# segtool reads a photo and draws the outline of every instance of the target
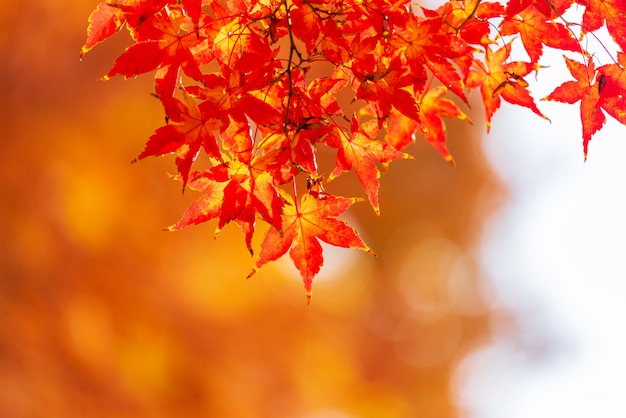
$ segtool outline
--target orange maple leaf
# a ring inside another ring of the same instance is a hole
[[[452,100],[441,97],[449,90],[444,86],[435,86],[428,90],[422,98],[420,106],[420,118],[417,124],[423,136],[446,160],[454,165],[454,161],[448,150],[446,143],[446,132],[444,123],[440,117],[456,118],[462,120],[467,120],[471,125],[472,121],[458,107]]]
[[[470,47],[460,38],[449,34],[449,26],[445,25],[441,17],[439,16],[420,21],[415,15],[410,15],[404,29],[395,33],[390,42],[392,46],[396,48],[415,76],[420,78],[424,66],[428,67],[433,74],[438,79],[458,96],[467,103],[467,98],[463,90],[464,86],[458,70],[453,64],[454,60],[468,53]]]
[[[161,82],[157,84],[157,95],[171,97],[174,91],[178,72],[182,68],[185,74],[196,80],[202,80],[204,76],[191,50],[202,41],[194,30],[190,20],[180,8],[173,7],[160,10],[151,17],[151,25],[142,24],[135,32],[137,42],[128,47],[122,55],[118,57],[110,71],[102,78],[106,80],[116,75],[123,75],[126,79],[160,68],[162,70],[158,78]]]
[[[547,18],[551,17],[552,11],[551,6],[551,2],[544,0],[508,0],[506,8],[507,16],[511,17],[526,10],[532,6],[536,7],[536,10],[543,14]]]
[[[580,110],[582,125],[584,158],[587,159],[588,144],[593,134],[602,128],[606,120],[605,116],[601,109],[600,102],[600,77],[595,77],[596,72],[592,60],[588,60],[586,65],[564,56],[566,64],[570,72],[577,81],[567,81],[560,85],[549,95],[542,100],[549,100],[563,102],[571,104],[581,101]]]
[[[380,127],[377,120],[373,119],[360,124],[357,119],[352,118],[352,135],[348,136],[342,130],[340,135],[329,135],[325,140],[325,144],[338,149],[335,168],[329,177],[329,181],[337,177],[344,171],[349,171],[353,168],[375,212],[380,214],[378,194],[380,172],[375,163],[383,163],[402,158],[412,158],[411,156],[399,151],[385,142],[376,139],[380,131]]]
[[[126,19],[121,9],[112,6],[105,0],[100,3],[90,15],[88,20],[89,24],[87,30],[87,38],[85,43],[81,49],[80,56],[81,57],[96,45],[110,37],[121,29],[126,22]]]
[[[184,93],[183,98],[184,102],[175,98],[163,97],[162,101],[165,108],[168,121],[173,122],[157,129],[155,133],[149,139],[143,152],[137,157],[135,161],[142,159],[148,156],[157,156],[175,152],[177,156],[176,163],[183,180],[183,190],[186,184],[191,166],[202,146],[208,155],[221,161],[221,154],[214,133],[225,125],[224,121],[216,118],[220,114],[215,112],[214,103],[207,101],[197,104],[191,95]]]
[[[580,47],[578,42],[567,27],[560,23],[554,22],[545,16],[543,12],[534,7],[528,7],[515,16],[508,19],[503,20],[500,26],[500,33],[503,35],[513,35],[518,33],[533,64],[537,62],[541,56],[543,51],[543,45],[563,50],[576,51],[580,51]],[[541,0],[547,5],[547,1]]]
[[[602,66],[597,69],[599,75],[598,82],[600,97],[600,105],[606,112],[621,123],[626,125],[626,54],[619,52],[615,63]]]
[[[447,25],[451,34],[458,35],[470,44],[486,45],[492,42],[489,37],[490,31],[490,27],[489,18],[500,17],[504,14],[504,8],[500,3],[494,2],[488,2],[480,0],[449,0],[437,9]]]
[[[273,226],[280,228],[283,203],[274,185],[275,179],[269,171],[254,166],[257,164],[262,165],[266,163],[262,158],[253,158],[250,165],[236,160],[228,161],[209,170],[204,170],[192,173],[189,182],[189,187],[204,194],[190,205],[177,223],[167,228],[171,231],[176,231],[188,226],[197,224],[217,218],[219,220],[215,233],[216,237],[225,225],[233,221],[241,227],[248,250],[252,253],[251,243],[258,215]]]
[[[582,27],[584,32],[593,32],[601,28],[605,22],[607,30],[613,39],[622,49],[626,49],[626,2],[623,0],[578,0],[576,2],[585,6],[585,10],[582,21]]]
[[[285,202],[282,219],[282,231],[272,226],[268,231],[263,241],[259,255],[252,271],[247,277],[251,277],[259,268],[268,262],[276,260],[288,251],[293,263],[299,271],[303,279],[307,300],[310,302],[313,278],[319,271],[323,263],[322,247],[319,240],[335,246],[360,249],[374,255],[373,251],[364,243],[355,230],[344,221],[336,218],[361,199],[341,197],[323,194],[314,195],[310,193],[303,194],[299,207],[292,197],[283,192],[281,194]]]
[[[510,103],[529,108],[535,113],[545,119],[549,119],[541,113],[527,89],[528,84],[523,77],[530,73],[534,68],[531,63],[515,61],[515,62],[508,61],[511,49],[510,43],[494,52],[490,48],[486,48],[485,62],[487,67],[480,61],[475,61],[475,65],[468,75],[466,83],[469,88],[480,88],[486,112],[486,118],[487,130],[490,130],[492,116],[500,106],[502,98]]]

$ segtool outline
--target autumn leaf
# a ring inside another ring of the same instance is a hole
[[[574,79],[563,83],[544,99],[573,104],[579,101],[585,158],[590,138],[602,127],[607,114],[626,126],[626,3],[622,0],[446,0],[434,11],[406,0],[337,1],[271,0],[101,0],[89,17],[85,43],[80,56],[125,27],[132,43],[118,58],[104,79],[119,75],[128,78],[154,71],[154,94],[165,110],[166,124],[155,131],[136,160],[150,156],[173,155],[178,173],[175,178],[201,195],[169,230],[173,230],[217,219],[216,235],[230,222],[240,226],[248,250],[252,253],[252,238],[259,221],[269,225],[255,269],[289,251],[304,280],[309,297],[312,280],[323,262],[319,240],[370,251],[351,228],[335,218],[357,200],[334,196],[324,188],[342,174],[353,170],[374,211],[379,214],[379,177],[393,160],[412,158],[403,151],[420,133],[446,161],[454,162],[447,145],[445,117],[469,121],[463,108],[446,96],[453,93],[469,107],[468,94],[480,89],[488,132],[502,100],[527,108],[545,120],[527,86],[532,71],[538,83],[546,64],[545,47],[569,52],[566,64]],[[329,173],[319,149],[337,150]],[[299,200],[285,192],[306,184],[307,193]],[[606,29],[617,45],[605,44],[597,32]],[[526,50],[529,62],[516,58]],[[577,7],[581,13],[568,13]]]
[[[548,20],[544,13],[534,7],[528,7],[509,19],[504,20],[500,26],[500,33],[503,35],[510,35],[519,34],[525,48],[531,59],[531,64],[535,64],[542,55],[544,45],[553,48],[572,51],[580,51],[580,46],[577,40],[573,36],[571,31],[562,24]],[[548,4],[546,0],[542,0],[543,4]]]
[[[523,12],[534,6],[536,10],[542,14],[546,18],[550,18],[552,11],[549,0],[508,0],[506,8],[506,12],[508,17],[512,17],[515,15]]]
[[[181,68],[186,75],[198,80],[202,80],[203,76],[198,63],[190,49],[198,45],[201,41],[195,32],[180,31],[185,27],[185,20],[189,19],[179,8],[171,8],[166,11],[162,10],[151,17],[151,25],[142,25],[141,30],[137,31],[138,42],[129,46],[126,50],[115,62],[114,67],[102,78],[106,80],[116,75],[121,75],[128,78],[160,68],[166,68],[166,74],[161,75],[161,79],[168,81],[161,84],[157,94],[166,97],[171,97],[175,89],[176,76]],[[171,72],[172,76],[168,76]]]
[[[414,74],[421,75],[424,65],[447,87],[467,103],[467,98],[463,90],[464,84],[458,71],[453,64],[453,60],[467,53],[469,48],[462,39],[450,35],[440,17],[432,18],[420,21],[413,14],[407,21],[406,27],[401,31],[397,31],[390,43],[402,53],[402,57],[409,66]]]
[[[126,19],[121,9],[112,6],[106,1],[102,1],[91,14],[88,19],[89,23],[87,30],[87,38],[85,43],[81,49],[80,58],[86,53],[91,50],[94,46],[110,37],[119,31],[125,23]]]
[[[622,49],[626,49],[626,2],[623,0],[577,0],[577,3],[585,6],[585,11],[582,20],[582,27],[585,32],[593,32],[599,29],[606,23],[606,28],[613,39]]]
[[[305,2],[303,2],[290,10],[289,15],[291,22],[293,34],[304,42],[307,52],[311,53],[317,42],[320,34],[320,26],[321,20],[310,5]]]
[[[154,16],[156,14],[163,10],[170,0],[107,0],[108,3],[113,6],[120,9],[123,13],[128,23],[128,28],[135,40],[138,39],[137,35],[140,28],[142,27],[149,29],[153,27],[153,25],[150,21]]]
[[[311,299],[313,278],[319,271],[323,263],[322,249],[319,240],[335,246],[360,249],[374,255],[373,251],[364,243],[353,228],[344,221],[336,218],[360,199],[325,195],[315,196],[309,193],[303,195],[300,203],[296,204],[290,195],[282,193],[285,203],[282,220],[282,231],[272,226],[268,231],[261,246],[261,250],[257,259],[253,270],[248,277],[252,276],[255,272],[268,262],[276,260],[288,251],[294,264],[301,274],[304,284],[307,300]]]
[[[354,169],[359,180],[375,212],[380,214],[378,194],[380,173],[375,163],[383,163],[402,158],[413,158],[408,155],[397,150],[384,142],[376,139],[380,131],[380,127],[377,121],[373,119],[359,125],[358,119],[353,118],[351,124],[352,134],[348,135],[344,132],[340,135],[330,136],[325,139],[325,144],[338,149],[335,168],[329,177],[329,181],[339,176],[342,172]]]
[[[386,64],[381,60],[376,60],[374,54],[368,53],[352,63],[351,71],[356,75],[353,86],[356,91],[356,98],[362,100],[375,106],[377,117],[383,119],[391,112],[392,106],[413,119],[418,119],[417,105],[415,97],[412,93],[410,86],[415,79],[409,76],[399,56]],[[427,79],[424,72],[422,80]]]
[[[599,105],[600,93],[600,80],[595,78],[596,71],[592,60],[588,60],[586,64],[581,63],[564,56],[567,67],[576,81],[566,81],[558,87],[549,95],[543,99],[562,102],[571,104],[581,101],[580,110],[580,114],[582,123],[583,139],[583,146],[584,158],[587,159],[588,144],[592,136],[604,125],[606,118]]]
[[[202,12],[201,8],[204,0],[181,0],[182,5],[187,13],[191,18],[194,24],[198,25]]]
[[[216,181],[210,173],[206,172],[197,172],[192,174],[188,182],[188,187],[192,190],[204,193],[201,197],[190,205],[184,212],[180,220],[166,229],[170,231],[176,231],[188,226],[200,224],[219,217],[224,199],[224,189],[227,183]]]
[[[450,0],[442,5],[438,10],[452,34],[458,35],[470,44],[486,45],[492,42],[489,37],[490,33],[490,25],[488,21],[489,18],[499,17],[504,14],[504,8],[500,3],[477,0]]]
[[[167,229],[173,231],[214,219],[218,219],[218,224],[215,232],[216,236],[230,222],[236,222],[242,228],[248,250],[252,253],[252,237],[255,230],[255,223],[258,216],[276,228],[280,228],[283,203],[275,186],[275,180],[270,171],[262,169],[269,163],[263,158],[254,158],[250,164],[235,160],[229,160],[208,170],[203,170],[192,173],[189,182],[189,188],[204,194],[190,205],[177,223]]]
[[[442,97],[448,90],[443,86],[435,86],[427,91],[420,103],[420,118],[417,124],[423,136],[442,156],[447,161],[454,165],[454,161],[448,150],[446,143],[446,133],[445,126],[441,117],[454,118],[467,121],[472,124],[470,119],[464,114],[452,100]]]
[[[622,53],[618,53],[618,60],[614,63],[602,66],[597,69],[598,77],[598,86],[600,98],[599,105],[610,115],[622,124],[626,124],[626,54]]]
[[[471,88],[480,88],[486,112],[487,131],[490,130],[492,116],[500,106],[502,98],[510,103],[529,108],[536,114],[547,120],[537,107],[527,88],[528,84],[523,78],[533,70],[531,63],[508,60],[512,46],[508,44],[494,52],[490,48],[486,48],[485,63],[476,60],[475,66],[469,74],[466,81],[467,86]]]
[[[418,121],[417,121],[406,116],[396,110],[392,110],[389,116],[385,119],[386,134],[385,132],[384,141],[395,149],[400,150],[406,147],[410,144],[415,141],[415,134],[418,128]]]
[[[607,77],[608,84],[604,85],[600,92],[603,97],[609,96],[622,95],[626,93],[626,54],[620,51],[617,55],[617,59],[614,63],[605,65],[598,68],[598,72],[606,77]]]
[[[183,181],[183,190],[186,185],[191,165],[196,158],[198,152],[202,146],[209,156],[218,160],[222,159],[220,151],[214,133],[224,126],[224,121],[215,117],[220,115],[216,113],[214,104],[208,101],[197,104],[194,98],[188,94],[183,94],[184,102],[174,98],[162,98],[169,123],[158,129],[149,139],[144,150],[135,160],[140,160],[148,156],[157,156],[169,153],[176,153],[176,162]]]

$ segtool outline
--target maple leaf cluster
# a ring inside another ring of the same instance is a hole
[[[570,103],[580,102],[585,159],[589,140],[605,123],[606,113],[626,125],[626,55],[626,3],[622,0],[510,0],[506,3],[476,0],[449,0],[436,9],[413,5],[407,0],[103,0],[92,13],[81,55],[125,27],[133,41],[103,79],[119,75],[128,78],[154,71],[154,94],[163,105],[166,123],[157,129],[136,159],[173,153],[181,185],[202,194],[169,230],[217,219],[217,234],[228,222],[239,224],[250,252],[257,221],[269,224],[252,272],[288,252],[302,276],[309,299],[313,279],[324,262],[320,240],[333,245],[372,252],[352,227],[338,217],[359,199],[336,196],[326,191],[327,184],[349,170],[355,173],[374,212],[379,213],[378,189],[381,169],[393,160],[411,158],[403,149],[421,135],[447,161],[455,163],[446,145],[445,117],[472,122],[458,106],[472,90],[479,90],[485,107],[487,130],[502,101],[525,107],[546,120],[530,93],[527,77],[542,70],[540,61],[545,47],[566,51],[564,58],[574,80],[563,83],[544,99]],[[594,54],[582,47],[604,27],[617,44],[610,62],[596,66]],[[327,170],[318,167],[317,156],[321,146],[335,151],[335,165]],[[570,22],[564,17],[569,9],[584,10],[580,22]],[[525,48],[528,61],[511,60],[512,48]],[[200,169],[195,162],[201,154],[206,164]]]

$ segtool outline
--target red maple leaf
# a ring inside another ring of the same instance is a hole
[[[413,158],[406,154],[401,152],[384,142],[376,139],[381,129],[377,120],[373,119],[360,124],[357,119],[353,117],[351,125],[353,134],[349,135],[342,131],[340,135],[329,135],[325,140],[325,144],[338,149],[335,168],[329,177],[329,181],[339,176],[342,172],[354,169],[359,180],[375,212],[380,214],[378,194],[380,172],[375,163],[386,163],[396,159],[405,158]]]
[[[598,68],[598,84],[600,96],[600,106],[610,115],[621,123],[626,125],[626,54],[620,52],[615,63],[602,66]]]
[[[190,20],[180,8],[172,7],[167,10],[163,9],[152,15],[149,20],[141,21],[140,28],[136,32],[137,42],[128,47],[124,53],[116,60],[114,65],[104,78],[106,80],[118,74],[128,78],[157,69],[162,67],[163,71],[157,78],[162,81],[157,84],[157,95],[167,97],[173,96],[178,72],[182,68],[185,74],[197,80],[202,80],[203,75],[191,49],[203,41],[198,37]]]
[[[172,97],[161,97],[169,123],[159,129],[150,137],[143,152],[138,156],[136,160],[142,159],[148,156],[157,156],[175,152],[178,170],[182,177],[184,189],[186,185],[191,166],[202,146],[209,156],[218,160],[222,159],[220,151],[214,133],[228,123],[228,119],[224,120],[216,110],[216,104],[208,100],[198,104],[191,95],[184,93],[182,101]]]
[[[512,17],[517,14],[522,12],[533,6],[544,16],[548,19],[552,14],[552,10],[550,4],[548,0],[508,0],[506,8],[506,12],[508,17]]]
[[[490,33],[490,27],[489,18],[500,17],[504,14],[504,8],[500,3],[477,0],[450,0],[441,6],[438,10],[444,21],[449,27],[452,34],[458,34],[467,42],[473,44],[486,45],[492,42],[489,37]]]
[[[303,2],[290,9],[289,16],[291,22],[293,34],[304,42],[307,51],[310,55],[318,41],[320,33],[320,26],[321,20],[310,4]]]
[[[622,0],[577,0],[577,3],[585,6],[585,10],[582,21],[582,27],[585,32],[593,32],[601,28],[605,22],[608,31],[612,38],[623,50],[626,49],[626,1]]]
[[[192,173],[189,182],[189,188],[204,194],[187,208],[178,222],[167,229],[171,231],[178,230],[188,226],[206,222],[212,219],[219,219],[215,234],[219,234],[225,225],[233,221],[239,225],[243,231],[247,248],[252,253],[252,237],[255,230],[257,215],[275,227],[280,229],[283,203],[275,186],[276,180],[271,171],[267,169],[268,162],[261,158],[253,158],[250,164],[235,160],[229,160],[210,169]]]
[[[276,260],[288,251],[293,263],[299,271],[303,279],[307,300],[310,302],[313,278],[318,272],[323,263],[322,249],[319,240],[335,246],[360,249],[374,255],[373,251],[363,242],[354,229],[344,221],[336,218],[360,199],[320,194],[316,196],[309,193],[303,195],[300,203],[296,204],[291,196],[281,193],[285,203],[283,211],[281,231],[275,227],[270,227],[263,241],[259,255],[255,263],[255,267],[248,277],[252,276],[255,272],[268,262]]]
[[[241,228],[249,251],[257,221],[270,224],[253,271],[288,252],[303,278],[309,298],[313,278],[322,264],[321,240],[336,245],[370,251],[352,228],[336,218],[357,200],[333,196],[323,190],[325,175],[318,173],[318,144],[336,149],[335,164],[327,181],[353,169],[374,211],[379,214],[379,175],[392,160],[411,157],[401,151],[420,133],[447,161],[454,162],[446,144],[445,117],[471,121],[445,94],[453,93],[467,103],[467,93],[480,89],[486,112],[487,130],[502,100],[527,108],[545,119],[528,91],[527,75],[543,70],[539,63],[545,46],[581,54],[582,63],[566,57],[566,63],[574,79],[559,86],[545,99],[571,103],[580,102],[585,158],[590,137],[602,127],[607,114],[626,125],[626,37],[626,0],[447,0],[434,11],[406,0],[108,0],[100,2],[91,15],[81,56],[125,26],[133,43],[115,62],[105,79],[119,74],[127,78],[154,70],[155,91],[165,110],[167,124],[156,130],[137,159],[173,153],[182,185],[202,193],[170,230],[216,219],[216,235],[226,224],[235,223]],[[609,56],[607,60],[588,47],[603,41],[594,32],[605,27],[621,49],[614,53],[612,45],[600,45]],[[294,190],[306,181],[307,192],[300,200],[285,193],[285,185],[292,182]],[[523,45],[530,62],[513,61],[513,49]],[[567,13],[575,2],[585,10],[578,18]],[[209,168],[191,171],[198,155]],[[606,62],[596,69],[591,59]],[[569,32],[580,31],[581,39]]]
[[[576,81],[567,81],[555,89],[551,94],[543,99],[563,102],[572,104],[581,101],[580,111],[583,133],[584,156],[586,160],[588,144],[592,135],[602,127],[605,121],[605,117],[598,107],[598,101],[600,96],[598,83],[594,82],[595,72],[593,61],[589,60],[586,65],[568,58],[564,56],[568,69]]]
[[[101,2],[91,14],[88,19],[89,23],[87,30],[87,38],[85,43],[81,49],[80,55],[81,57],[99,43],[110,37],[121,29],[126,22],[126,18],[121,9],[111,6],[106,0]]]
[[[404,29],[395,33],[390,42],[393,47],[400,53],[402,58],[408,65],[416,77],[422,77],[423,67],[428,67],[435,77],[462,99],[467,102],[463,84],[457,68],[453,65],[454,59],[462,57],[468,53],[469,47],[461,38],[450,35],[448,26],[444,25],[442,18],[435,12],[431,12],[437,16],[421,21],[414,15],[410,15]]]
[[[454,165],[454,161],[448,150],[446,143],[446,132],[444,123],[440,117],[456,118],[462,120],[466,120],[470,123],[472,123],[470,119],[464,114],[452,100],[442,97],[449,90],[444,86],[435,86],[428,90],[423,96],[420,103],[420,118],[417,125],[425,139],[428,142],[448,161]]]
[[[413,119],[419,119],[416,100],[409,86],[414,80],[408,75],[399,58],[393,59],[386,67],[381,60],[377,61],[373,55],[367,54],[360,60],[354,63],[352,70],[357,76],[355,81],[359,81],[356,97],[375,106],[377,118],[383,119],[391,112],[392,106]]]
[[[172,1],[168,0],[108,0],[107,2],[114,7],[119,8],[123,13],[128,22],[129,26],[128,28],[134,39],[137,39],[137,32],[142,25],[165,7],[169,3]],[[145,26],[150,27],[150,22]]]
[[[175,224],[168,227],[167,230],[172,231],[176,231],[188,226],[202,223],[219,217],[224,199],[224,189],[228,183],[215,180],[213,175],[207,171],[201,171],[192,173],[188,182],[189,189],[203,193],[201,197],[190,205],[184,212],[179,221]]]
[[[542,55],[544,45],[549,47],[556,48],[563,50],[580,51],[580,46],[577,40],[573,36],[571,31],[562,24],[549,20],[543,12],[531,6],[519,12],[516,16],[503,20],[500,26],[500,33],[503,35],[512,35],[519,33],[520,37],[529,56],[532,64],[536,63]],[[546,0],[542,0],[544,4],[548,4]]]
[[[486,47],[485,64],[479,61],[475,61],[475,65],[470,72],[466,81],[467,86],[471,88],[480,88],[486,112],[487,130],[490,130],[492,116],[501,104],[501,98],[511,103],[526,107],[543,118],[547,119],[537,107],[527,88],[528,83],[522,78],[531,72],[533,68],[531,63],[515,61],[515,62],[508,61],[511,45],[507,44],[495,52]]]

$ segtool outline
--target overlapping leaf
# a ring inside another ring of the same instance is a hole
[[[455,163],[446,145],[446,138],[445,125],[441,117],[454,118],[467,121],[471,124],[471,121],[458,107],[452,100],[443,97],[446,93],[448,89],[443,86],[436,86],[427,91],[420,103],[420,118],[417,124],[423,136],[442,156],[447,161],[453,164]]]
[[[622,49],[626,48],[626,3],[622,0],[578,0],[577,3],[585,6],[585,10],[582,21],[582,27],[585,32],[593,32],[599,29],[606,23],[606,28],[613,39]]]
[[[519,34],[526,50],[530,57],[532,65],[537,63],[543,52],[543,45],[563,50],[576,51],[580,51],[580,46],[577,40],[573,36],[571,30],[561,23],[549,20],[543,12],[533,7],[528,7],[521,11],[510,19],[503,20],[500,29],[501,35],[508,35]],[[547,1],[541,0],[547,5]]]
[[[181,68],[187,75],[197,80],[202,80],[203,74],[191,50],[202,42],[197,33],[191,29],[193,25],[182,9],[173,7],[168,9],[162,9],[151,15],[149,21],[141,15],[134,31],[137,38],[137,43],[133,44],[116,60],[114,65],[104,78],[108,79],[116,75],[122,75],[127,78],[133,77],[160,68],[165,72],[158,77],[163,81],[157,86],[157,94],[166,97],[171,97],[175,89],[176,78]]]
[[[91,14],[89,17],[89,24],[87,30],[87,38],[85,43],[81,49],[81,57],[99,43],[110,37],[121,29],[126,22],[126,19],[121,9],[110,5],[107,1],[102,1]]]
[[[421,75],[424,65],[448,88],[465,101],[467,101],[461,77],[454,65],[454,59],[467,55],[470,49],[462,39],[450,35],[445,26],[441,17],[435,17],[425,20],[420,20],[412,15],[407,20],[406,27],[396,33],[391,42],[392,46],[398,49],[414,74]]]
[[[335,136],[330,136],[324,141],[329,145],[338,149],[335,168],[330,175],[331,180],[345,171],[355,170],[357,176],[376,214],[380,214],[378,194],[380,172],[375,163],[386,163],[396,159],[411,157],[407,154],[403,153],[385,143],[376,139],[380,131],[380,127],[375,119],[361,124],[353,117],[351,126],[352,130],[351,136],[346,134]]]
[[[580,104],[585,158],[590,138],[602,127],[607,114],[626,125],[625,1],[619,0],[442,0],[443,5],[433,10],[403,0],[341,1],[317,0],[108,0],[99,3],[88,19],[87,38],[80,52],[81,56],[125,27],[132,42],[103,79],[119,75],[128,78],[154,70],[155,95],[163,105],[167,123],[152,134],[139,158],[173,154],[182,185],[202,194],[169,230],[216,220],[216,233],[231,222],[240,226],[247,247],[252,253],[252,240],[258,221],[270,225],[254,270],[289,252],[304,281],[309,298],[313,279],[323,262],[320,239],[334,245],[371,251],[345,222],[336,218],[357,200],[334,196],[324,189],[343,172],[354,171],[374,211],[379,214],[378,192],[381,169],[397,159],[410,157],[403,152],[420,133],[447,161],[453,162],[447,144],[445,118],[470,119],[446,94],[451,93],[467,103],[470,92],[479,89],[486,112],[487,131],[502,100],[527,108],[544,119],[527,86],[533,70],[538,81],[545,66],[545,46],[579,56],[565,60],[574,79],[559,86],[545,99]],[[318,165],[318,147],[336,149],[335,166]],[[600,44],[597,32],[605,27],[618,47]],[[583,11],[580,21],[571,20],[567,12],[577,6]],[[520,61],[516,52],[523,47],[531,60]]]
[[[275,226],[269,229],[262,243],[260,253],[255,263],[255,267],[249,277],[258,269],[268,262],[276,260],[288,251],[293,263],[300,272],[303,278],[307,299],[311,300],[312,282],[314,277],[319,271],[323,263],[322,249],[319,240],[339,247],[360,249],[374,255],[373,251],[363,242],[354,229],[344,221],[337,218],[359,199],[347,198],[328,195],[315,195],[308,193],[303,195],[301,201],[297,203],[288,194],[283,194],[285,205],[283,212],[282,227],[279,231]]]
[[[196,159],[199,150],[202,146],[208,155],[218,160],[222,159],[215,135],[225,124],[215,103],[208,101],[197,104],[192,96],[184,94],[183,101],[173,98],[162,98],[163,103],[169,123],[158,129],[149,139],[144,150],[137,158],[142,159],[148,156],[156,156],[171,153],[176,153],[176,162],[183,181],[183,187],[185,187],[192,162]]]
[[[480,88],[486,112],[487,129],[490,130],[492,116],[500,106],[502,98],[510,103],[529,108],[535,113],[543,118],[547,119],[537,107],[527,88],[528,84],[523,78],[534,69],[530,62],[509,61],[511,46],[507,44],[494,52],[490,48],[486,48],[485,63],[477,61],[475,66],[469,74],[466,83],[469,88]]]
[[[624,99],[626,91],[623,86],[624,80],[624,71],[618,64],[603,67],[602,72],[596,71],[593,61],[589,60],[586,64],[564,57],[568,69],[576,81],[566,81],[543,100],[552,100],[572,104],[580,101],[580,115],[582,123],[583,145],[584,158],[587,158],[589,142],[594,134],[601,129],[606,120],[603,110],[605,110],[623,124],[626,124],[626,103]]]

